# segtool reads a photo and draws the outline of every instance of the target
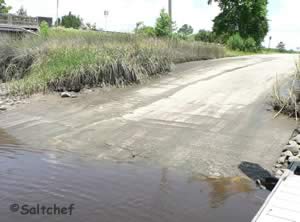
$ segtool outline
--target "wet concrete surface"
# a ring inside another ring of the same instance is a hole
[[[18,145],[18,143],[17,139],[13,137],[6,132],[2,129],[0,127],[0,145],[10,144],[13,145]]]
[[[142,85],[119,89],[115,88],[100,89],[88,93],[84,93],[75,99],[63,99],[56,95],[36,96],[31,99],[30,104],[20,105],[13,110],[0,114],[0,127],[30,147],[40,150],[47,149],[67,151],[99,161],[110,160],[117,162],[146,163],[152,165],[158,165],[164,168],[175,168],[189,172],[200,173],[207,176],[216,176],[231,177],[244,175],[238,167],[241,162],[245,161],[259,164],[264,168],[270,170],[284,145],[287,141],[295,125],[293,120],[282,117],[273,120],[274,113],[268,111],[268,95],[274,82],[276,74],[281,77],[292,71],[297,57],[293,55],[260,55],[253,56],[196,62],[178,65],[175,71],[163,77],[154,79]]]

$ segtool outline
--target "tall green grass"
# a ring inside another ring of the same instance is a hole
[[[59,91],[69,90],[74,91],[79,91],[85,87],[91,87],[108,85],[121,85],[141,82],[143,78],[170,71],[172,64],[205,59],[210,59],[224,57],[225,53],[223,47],[218,45],[195,42],[167,39],[148,38],[133,34],[113,33],[103,33],[88,31],[69,30],[60,28],[51,29],[47,38],[41,37],[29,37],[18,41],[8,40],[0,41],[0,81],[9,82],[10,88],[10,92],[14,94],[31,94],[50,90]]]

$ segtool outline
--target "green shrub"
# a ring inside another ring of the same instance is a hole
[[[171,37],[172,37],[173,40],[188,40],[189,36],[186,35],[182,33],[172,33]]]
[[[156,22],[155,29],[156,36],[160,37],[164,37],[171,36],[173,27],[173,23],[171,19],[171,18],[168,13],[167,14],[163,8],[160,13],[160,17],[158,18]]]
[[[49,34],[49,27],[47,22],[46,21],[42,21],[40,25],[40,32],[42,36],[42,37],[47,38]]]
[[[251,37],[247,38],[244,42],[244,50],[249,52],[253,52],[257,51],[257,44],[255,40]]]
[[[227,41],[227,45],[230,49],[235,50],[244,51],[245,47],[244,41],[238,33],[230,37],[229,38]]]
[[[59,25],[64,26],[62,27],[68,28],[79,29],[82,24],[82,21],[80,17],[78,16],[73,15],[72,12],[69,12],[69,14],[64,16],[61,19],[61,23],[60,20],[58,21]]]
[[[155,37],[156,34],[154,28],[149,26],[144,26],[135,31],[136,33],[137,34],[138,34],[150,37]]]
[[[255,40],[251,37],[244,39],[238,34],[238,33],[228,38],[226,45],[231,49],[233,50],[249,52],[256,52],[257,50],[257,44]]]
[[[213,43],[213,42],[217,42],[216,36],[215,33],[209,31],[203,30],[199,30],[199,31],[195,36],[195,40],[198,41]]]

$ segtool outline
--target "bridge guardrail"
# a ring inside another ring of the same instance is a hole
[[[12,26],[17,26],[25,28],[38,28],[39,26],[38,19],[34,17],[20,16],[9,14],[0,14],[0,24]]]

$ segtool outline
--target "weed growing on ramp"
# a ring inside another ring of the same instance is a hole
[[[273,87],[272,99],[271,104],[276,112],[278,113],[274,116],[276,118],[278,115],[282,113],[287,115],[291,117],[296,117],[296,121],[298,118],[300,110],[300,65],[299,61],[296,65],[296,70],[294,76],[290,78],[286,81],[280,83],[276,76],[276,82]]]

